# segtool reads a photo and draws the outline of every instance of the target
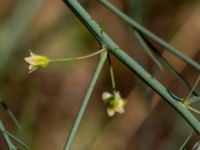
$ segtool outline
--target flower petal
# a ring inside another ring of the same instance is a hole
[[[31,57],[32,56],[36,56],[36,54],[31,51],[30,52]]]
[[[102,96],[102,100],[106,102],[108,99],[112,97],[112,94],[108,92],[103,92]]]
[[[124,107],[117,107],[116,106],[115,111],[119,113],[124,113],[125,112]]]
[[[25,57],[24,60],[28,63],[32,65],[36,65],[35,64],[32,57]]]
[[[110,117],[114,116],[115,112],[116,111],[112,108],[107,108],[107,113],[109,117]]]
[[[29,72],[27,73],[32,73],[34,71],[38,69],[38,68],[32,65],[29,65]]]

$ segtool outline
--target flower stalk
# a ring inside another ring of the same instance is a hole
[[[108,52],[107,58],[109,66],[109,70],[111,79],[112,87],[113,91],[117,90],[116,89],[116,84],[115,80],[114,73],[111,61],[110,55]]]
[[[78,57],[72,58],[68,58],[54,59],[50,60],[50,64],[54,63],[65,62],[71,61],[82,60],[90,58],[100,54],[101,53],[107,50],[105,49],[107,48],[103,48],[95,52],[88,55]]]
[[[83,56],[72,58],[68,58],[54,59],[50,59],[45,56],[36,54],[32,52],[30,52],[30,56],[24,58],[27,63],[29,63],[29,73],[31,73],[36,70],[39,69],[45,68],[50,64],[64,62],[80,60],[87,59],[95,56],[98,55],[103,52],[106,51],[106,48],[103,48],[93,53]]]

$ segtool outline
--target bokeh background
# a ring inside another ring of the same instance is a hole
[[[23,59],[29,55],[29,50],[52,58],[59,58],[80,56],[91,53],[99,49],[97,42],[74,15],[70,11],[61,0],[0,0],[0,95],[7,103],[18,119],[22,126],[22,130],[17,130],[15,126],[4,111],[0,108],[0,115],[7,130],[16,135],[29,145],[31,150],[61,150],[65,142],[71,126],[83,97],[97,61],[98,57],[85,60],[51,65],[47,68],[36,71],[32,74],[28,74],[28,66]],[[111,84],[107,62],[106,63],[94,91],[72,146],[71,150],[169,150],[178,149],[192,129],[189,126],[176,112],[146,85],[116,59],[112,57],[112,61],[115,75],[117,88],[120,92],[123,98],[127,98],[126,113],[111,118],[107,116],[105,107],[101,99],[101,95],[103,91],[111,91]],[[113,4],[153,32],[173,45],[187,55],[200,62],[200,3],[196,0],[110,0]],[[145,52],[136,38],[132,29],[119,18],[94,0],[82,0],[81,2],[91,15],[116,42],[132,57],[160,81],[169,89],[181,97],[186,97],[188,92],[168,71],[159,71],[153,62]],[[163,54],[178,71],[193,85],[198,75],[196,71],[161,48],[158,47]],[[198,137],[194,134],[187,145],[187,149],[192,149],[192,146],[198,141]],[[6,148],[2,139],[0,139],[0,149],[5,150]]]

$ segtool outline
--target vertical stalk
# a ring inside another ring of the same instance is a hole
[[[94,87],[102,69],[102,68],[107,56],[107,52],[102,52],[102,55],[101,53],[100,58],[96,66],[96,68],[94,72],[93,76],[90,82],[85,95],[81,104],[78,112],[75,119],[69,134],[66,142],[64,146],[64,150],[69,150],[72,142],[79,126],[80,122],[82,118],[88,103],[92,93],[94,89]]]
[[[116,89],[116,85],[115,80],[113,69],[113,68],[110,56],[109,52],[107,58],[108,59],[109,69],[111,80],[113,93]]]

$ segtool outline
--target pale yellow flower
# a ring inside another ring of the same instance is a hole
[[[103,92],[102,96],[102,100],[103,100],[107,107],[107,112],[108,116],[113,117],[116,112],[120,113],[124,113],[125,112],[124,107],[126,104],[126,100],[121,97],[119,92],[118,91],[114,91],[114,93],[112,94],[108,92]]]
[[[29,57],[25,57],[24,60],[31,65],[29,65],[29,73],[31,73],[36,70],[38,69],[47,67],[50,61],[47,57],[40,55],[35,54],[32,52],[30,52],[30,56]]]

